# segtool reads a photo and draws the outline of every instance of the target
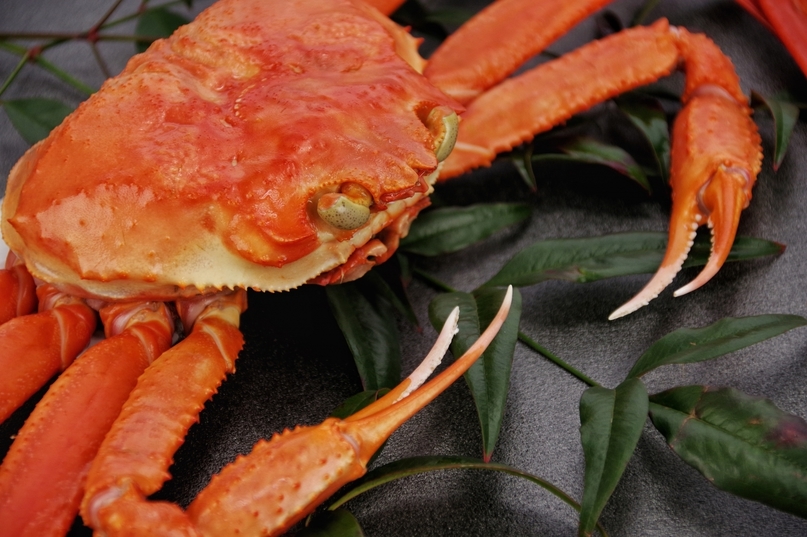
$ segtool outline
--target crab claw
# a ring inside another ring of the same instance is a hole
[[[735,237],[741,212],[750,202],[752,188],[761,165],[760,139],[750,115],[751,111],[726,58],[704,36],[690,34],[680,28],[679,43],[684,52],[688,79],[684,99],[685,105],[675,122],[672,135],[671,182],[673,201],[669,240],[664,258],[655,275],[637,295],[610,315],[610,321],[629,314],[645,305],[670,284],[683,265],[700,225],[707,224],[712,230],[712,248],[706,266],[694,280],[674,293],[680,296],[699,288],[715,275],[727,258]]]
[[[488,327],[466,353],[434,378],[424,383],[447,349],[457,328],[458,310],[452,312],[434,348],[422,365],[398,386],[386,395],[345,420],[330,418],[314,427],[301,427],[275,435],[271,441],[260,441],[249,455],[239,458],[217,475],[190,505],[187,514],[202,535],[279,535],[310,512],[320,503],[348,482],[366,473],[366,465],[377,450],[396,429],[459,378],[476,360],[491,342],[507,317],[512,298],[512,288],[509,288],[499,311]],[[255,507],[248,510],[241,509],[247,497]]]
[[[694,195],[683,200],[675,197],[670,227],[670,237],[663,261],[654,276],[636,296],[611,314],[608,320],[613,320],[631,313],[645,305],[669,285],[680,270],[693,244],[698,227],[704,222],[710,227],[712,234],[712,247],[707,264],[695,279],[675,292],[673,296],[681,296],[697,289],[706,283],[719,271],[729,254],[736,234],[741,212],[747,206],[750,199],[750,176],[747,170],[739,168],[728,168],[721,165]]]

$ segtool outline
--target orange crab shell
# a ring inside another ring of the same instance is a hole
[[[31,148],[11,172],[3,213],[3,236],[36,276],[82,295],[106,298],[170,298],[229,286],[285,291],[346,262],[352,252],[421,202],[437,167],[432,137],[422,120],[432,107],[446,105],[460,112],[461,106],[432,86],[419,73],[425,64],[416,53],[417,41],[380,14],[358,2],[330,1],[317,6],[224,0],[167,39],[155,42],[146,53],[134,57],[120,75],[111,79],[43,142]],[[319,194],[336,191],[345,181],[361,184],[375,200],[369,222],[357,230],[340,231],[318,218],[314,207]]]

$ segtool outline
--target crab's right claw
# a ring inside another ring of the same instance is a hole
[[[684,97],[685,106],[677,118],[673,129],[670,179],[673,199],[669,242],[661,265],[654,276],[637,295],[610,315],[611,320],[630,314],[645,305],[670,284],[683,265],[700,225],[706,224],[712,229],[712,247],[706,266],[693,281],[675,292],[675,296],[680,296],[701,287],[715,275],[727,258],[735,238],[741,212],[750,202],[752,188],[760,169],[762,159],[759,135],[751,118],[751,111],[732,71],[728,71],[729,60],[704,38],[679,29],[682,47],[686,52],[687,87]]]

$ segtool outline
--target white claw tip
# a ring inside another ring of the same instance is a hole
[[[430,351],[421,363],[408,377],[411,381],[410,385],[398,398],[396,402],[402,400],[423,384],[441,362],[449,347],[454,336],[458,331],[459,307],[455,307],[448,316],[438,337],[435,343]]]

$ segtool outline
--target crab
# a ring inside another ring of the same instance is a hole
[[[42,365],[42,382],[79,352],[94,329],[98,308],[111,344],[95,348],[91,355],[116,356],[131,348],[133,365],[122,387],[105,383],[124,407],[91,470],[84,503],[85,519],[108,532],[127,527],[123,505],[153,491],[132,474],[134,463],[113,469],[116,442],[130,442],[145,418],[137,412],[155,396],[146,392],[167,359],[157,358],[170,346],[174,330],[172,314],[161,302],[174,301],[189,337],[164,356],[183,356],[195,345],[208,349],[219,370],[200,373],[203,383],[189,396],[155,404],[178,403],[187,417],[176,423],[162,446],[140,446],[160,453],[160,468],[137,470],[156,473],[161,484],[172,454],[195,414],[230,370],[240,347],[237,315],[246,307],[243,289],[282,291],[307,283],[335,284],[360,277],[373,266],[390,258],[410,221],[427,205],[432,183],[490,163],[495,155],[529,139],[597,102],[670,73],[682,61],[687,67],[685,107],[675,129],[671,244],[656,277],[632,300],[614,312],[613,319],[634,311],[661,292],[680,269],[696,228],[703,223],[714,227],[714,249],[707,268],[680,294],[697,289],[720,269],[734,236],[741,211],[748,203],[762,156],[750,112],[730,63],[706,37],[669,26],[665,20],[646,28],[636,28],[591,45],[517,78],[500,81],[576,20],[601,7],[605,1],[547,6],[518,0],[497,3],[458,32],[426,63],[417,55],[415,41],[403,30],[360,2],[259,3],[223,0],[168,40],[155,43],[43,142],[28,152],[12,171],[3,212],[3,232],[14,253],[3,277],[8,279],[7,295],[24,297],[8,308],[10,342],[15,330],[33,332],[29,325],[74,326],[59,336],[74,350],[56,352],[54,365]],[[53,388],[41,408],[53,407],[61,386],[81,381],[80,364],[89,364],[85,355]],[[556,25],[543,23],[546,35],[535,36],[529,25],[516,25],[506,19],[543,19],[547,11],[558,17]],[[43,314],[19,317],[32,304],[29,272],[46,283],[37,289]],[[291,517],[255,531],[282,531],[317,505],[309,502]],[[98,138],[99,129],[112,111],[128,126]],[[579,67],[610,58],[594,85],[585,84],[593,75]],[[516,44],[500,43],[490,28],[525,28],[511,37]],[[35,453],[24,430],[17,441],[26,458]],[[480,62],[458,69],[472,44]],[[76,147],[89,147],[94,158],[74,158]],[[139,374],[153,360],[128,402],[125,402]],[[502,114],[515,109],[529,110],[502,122]],[[25,386],[19,403],[39,387]],[[75,179],[54,183],[55,173]],[[99,425],[98,443],[110,425]],[[570,88],[582,88],[574,98],[568,98]]]

